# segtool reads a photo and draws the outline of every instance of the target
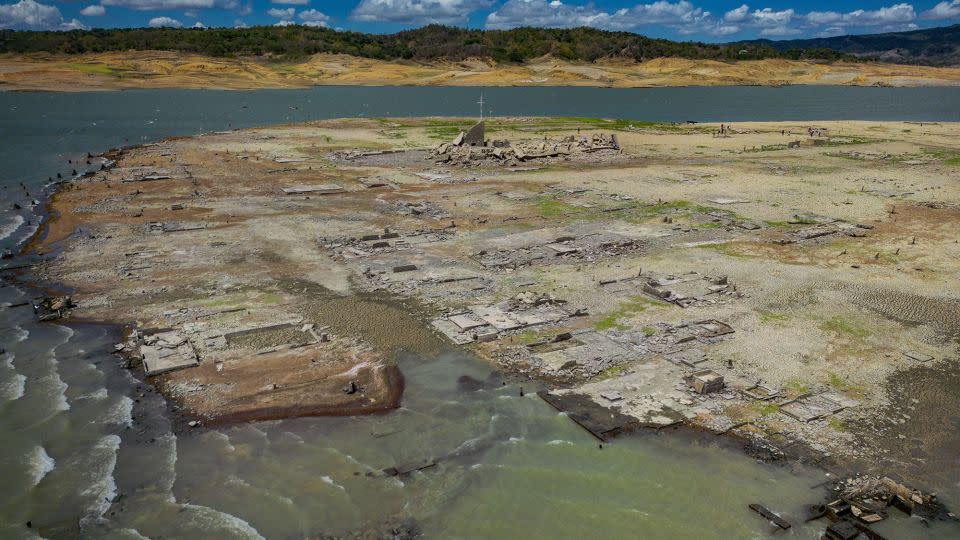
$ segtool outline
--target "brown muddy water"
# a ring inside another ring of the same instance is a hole
[[[460,351],[451,350],[400,307],[363,299],[330,299],[315,316],[336,328],[359,330],[373,344],[394,351],[407,383],[402,408],[387,414],[358,417],[288,419],[175,433],[165,400],[125,370],[110,352],[120,336],[116,328],[94,325],[37,324],[29,307],[11,307],[37,295],[0,275],[0,437],[0,538],[257,538],[382,537],[396,531],[420,531],[426,538],[767,538],[772,527],[747,509],[749,503],[760,502],[796,524],[787,537],[819,539],[823,524],[801,525],[807,504],[821,501],[825,472],[804,467],[760,464],[719,440],[679,431],[625,435],[599,448],[596,440],[530,392],[521,398],[518,384],[493,384],[480,390],[462,391],[456,381],[463,375],[486,381],[491,367]],[[16,247],[34,231],[47,177],[68,174],[85,152],[172,135],[334,116],[417,114],[473,114],[477,89],[348,89],[245,92],[160,91],[68,94],[0,93],[0,155],[8,172],[0,180],[3,201],[16,200],[23,210],[0,210],[0,248]],[[885,96],[895,103],[882,118],[944,120],[956,119],[956,93],[946,89],[898,93],[881,89],[797,90],[817,94],[808,107],[784,112],[786,89],[672,90],[626,93],[623,103],[635,103],[637,96],[656,96],[653,107],[633,110],[642,119],[674,95],[680,105],[696,97],[713,111],[717,103],[772,104],[740,112],[740,119],[876,116],[856,107]],[[502,104],[526,95],[538,114],[604,114],[581,110],[585,102],[618,105],[607,99],[589,100],[579,91],[548,89],[552,102],[527,89],[498,89]],[[895,517],[876,528],[888,538],[957,538],[957,529],[938,524],[926,529],[910,518]],[[948,505],[960,506],[960,478],[932,473],[925,487],[937,490]],[[935,374],[919,380],[913,392],[942,387],[944,400],[955,399],[953,380]],[[399,478],[379,474],[385,467],[407,468],[436,461],[437,465]],[[823,105],[831,92],[847,96],[848,107]],[[904,99],[896,96],[926,92],[953,99]],[[954,417],[943,416],[943,430],[955,430]],[[904,113],[903,103],[930,107]],[[351,99],[324,99],[331,91]]]

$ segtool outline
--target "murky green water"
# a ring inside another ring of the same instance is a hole
[[[406,356],[400,362],[408,383],[402,409],[385,415],[354,418],[303,418],[172,434],[163,399],[118,366],[110,352],[117,337],[104,327],[37,324],[28,308],[0,307],[0,456],[0,538],[312,538],[330,535],[380,536],[395,528],[418,529],[428,538],[766,538],[772,527],[745,508],[751,502],[761,502],[796,523],[786,537],[818,539],[823,524],[802,526],[806,504],[818,502],[823,493],[810,487],[825,480],[823,471],[762,465],[710,438],[644,433],[622,437],[600,449],[596,440],[528,391],[524,398],[514,383],[466,393],[457,387],[462,374],[485,380],[491,368],[461,352],[441,350],[426,357]],[[0,199],[20,202],[22,209],[1,208],[0,247],[13,245],[29,235],[37,220],[29,201],[40,196],[46,177],[70,173],[80,153],[177,134],[322,117],[403,114],[471,114],[476,89],[389,89],[383,88],[250,92],[129,92],[109,94],[0,94],[0,159],[4,164]],[[902,94],[879,89],[706,89],[624,93],[595,89],[484,89],[500,102],[496,114],[569,114],[661,119],[690,111],[691,100],[712,99],[715,108],[735,97],[740,104],[724,116],[697,119],[851,118],[958,119],[958,93],[943,88]],[[876,528],[890,538],[956,538],[957,528],[923,528],[904,517]],[[33,292],[5,281],[0,288],[0,305],[28,300]],[[960,479],[948,477],[931,480],[947,501],[960,500]],[[435,466],[400,478],[384,477],[379,470],[435,462]],[[944,99],[901,99],[924,91]]]

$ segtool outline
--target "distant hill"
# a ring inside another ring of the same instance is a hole
[[[319,53],[345,54],[381,60],[458,61],[474,58],[491,59],[500,62],[521,63],[547,55],[570,61],[593,61],[606,58],[622,58],[640,61],[666,57],[691,59],[736,60],[777,58],[835,60],[845,55],[823,49],[781,51],[764,44],[739,44],[735,46],[655,39],[629,32],[612,32],[589,28],[558,29],[520,28],[509,30],[479,30],[433,25],[387,35],[335,31],[331,29],[293,25],[284,27],[264,26],[240,29],[196,29],[150,28],[77,30],[65,32],[0,30],[0,53],[26,53],[43,52],[71,54],[162,50],[201,54],[218,57],[256,56],[293,59]]]
[[[834,37],[784,41],[756,40],[741,42],[739,44],[752,47],[769,47],[782,52],[810,49],[829,49],[861,58],[896,63],[929,65],[936,66],[953,66],[960,65],[960,24],[950,26],[902,32],[862,35],[848,35]],[[730,46],[737,46],[733,42]]]
[[[65,32],[0,30],[0,53],[31,53],[42,52],[72,54],[135,51],[174,51],[220,57],[259,57],[291,60],[319,53],[343,54],[381,60],[456,61],[477,58],[509,63],[522,63],[547,55],[570,61],[591,61],[620,58],[642,61],[658,58],[680,58],[698,60],[753,60],[777,58],[823,61],[869,59],[900,63],[935,65],[960,65],[960,25],[907,32],[784,41],[756,40],[722,44],[713,44],[656,39],[629,32],[612,32],[589,28],[556,29],[520,28],[509,30],[480,30],[433,25],[386,35],[336,31],[331,29],[294,25],[284,27],[264,26],[240,29],[200,29],[146,28],[77,30]]]

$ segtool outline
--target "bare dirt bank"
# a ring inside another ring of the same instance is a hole
[[[820,63],[774,59],[729,63],[707,60],[664,58],[640,63],[621,60],[577,63],[546,57],[523,64],[498,64],[492,61],[437,62],[381,61],[344,55],[316,55],[300,62],[273,62],[258,58],[230,59],[163,51],[133,51],[80,55],[0,55],[0,90],[86,91],[146,88],[205,88],[228,89],[290,88],[324,85],[499,86],[549,86],[644,87],[754,85],[774,86],[795,84],[816,85],[897,86],[960,86],[960,68],[941,68],[875,63]]]

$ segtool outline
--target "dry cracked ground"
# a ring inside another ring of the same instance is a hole
[[[144,357],[160,386],[189,416],[208,422],[313,414],[357,414],[391,409],[402,400],[402,376],[391,363],[398,351],[428,355],[447,347],[469,348],[507,372],[543,382],[546,398],[602,438],[638,425],[660,427],[683,423],[760,442],[775,453],[801,449],[826,464],[901,475],[909,480],[956,468],[960,414],[957,360],[960,329],[960,125],[889,122],[739,123],[720,135],[716,125],[668,125],[584,119],[502,118],[487,122],[487,147],[444,146],[472,122],[447,119],[337,120],[180,138],[109,154],[105,171],[67,183],[52,203],[53,215],[39,249],[55,254],[38,271],[44,279],[71,287],[78,317],[128,324],[137,330],[125,347]],[[615,421],[596,420],[597,406],[620,412]]]

